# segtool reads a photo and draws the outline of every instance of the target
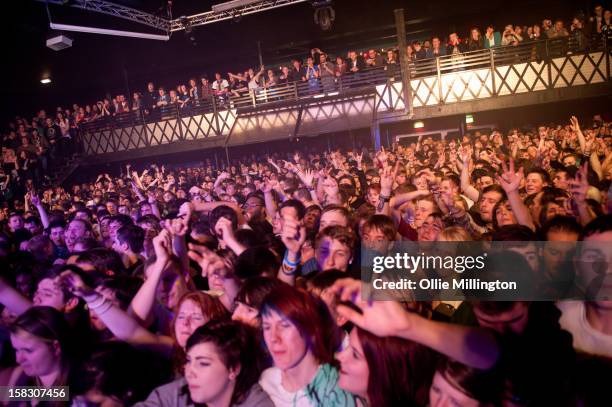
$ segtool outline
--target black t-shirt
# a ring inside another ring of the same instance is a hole
[[[366,203],[365,199],[363,197],[359,196],[356,200],[351,203],[350,202],[350,207],[354,210],[356,210],[362,205]]]
[[[55,124],[51,126],[46,128],[45,129],[45,134],[46,137],[48,141],[57,140],[62,136],[60,127]]]
[[[529,405],[566,405],[562,402],[570,398],[571,383],[573,379],[572,371],[575,363],[575,352],[572,345],[572,335],[560,327],[559,320],[561,313],[552,302],[533,302],[529,307],[529,319],[526,327],[521,335],[510,333],[498,336],[501,349],[501,355],[497,365],[512,384],[514,397],[533,403]],[[469,302],[463,302],[452,316],[452,321],[459,324],[477,326],[478,322],[473,312],[473,308]]]
[[[296,70],[293,66],[288,75],[288,81],[291,82],[297,82],[302,80],[303,79],[301,78],[305,76],[305,71],[303,67],[300,68],[300,70]]]
[[[153,92],[146,91],[143,97],[144,101],[143,104],[145,108],[150,108],[156,104],[158,100],[158,92],[156,91],[151,91]]]

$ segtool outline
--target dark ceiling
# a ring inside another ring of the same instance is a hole
[[[568,16],[577,9],[590,9],[592,4],[582,1],[521,0],[466,1],[335,0],[336,20],[331,31],[323,31],[314,23],[312,6],[309,2],[243,17],[239,22],[227,21],[199,27],[194,30],[196,46],[181,32],[175,33],[168,42],[77,33],[68,33],[74,40],[73,47],[57,52],[45,47],[45,41],[49,33],[49,21],[44,3],[31,0],[3,2],[5,17],[12,16],[5,24],[5,47],[10,48],[4,63],[7,72],[4,97],[8,102],[2,112],[4,122],[15,114],[31,117],[36,109],[90,103],[106,95],[143,87],[147,80],[154,80],[156,84],[172,86],[192,76],[206,74],[210,77],[217,69],[222,72],[242,70],[258,63],[257,42],[261,42],[264,63],[275,66],[295,55],[305,55],[311,47],[316,46],[334,53],[353,47],[358,48],[394,43],[394,8],[404,8],[409,39],[424,38],[433,34],[445,34],[453,30],[464,32],[473,24],[481,26],[490,21],[500,26],[506,23],[533,24],[545,17]],[[149,27],[64,6],[50,6],[51,17],[54,22],[151,32]],[[196,0],[173,0],[173,17],[208,11],[211,5],[224,1]],[[165,7],[166,0],[114,0],[124,5],[154,13]],[[39,81],[45,73],[51,76],[53,83],[44,87]]]

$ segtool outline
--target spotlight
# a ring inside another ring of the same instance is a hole
[[[413,125],[414,129],[423,129],[425,127],[424,122],[420,121],[415,121]]]
[[[335,12],[333,8],[332,9],[333,0],[316,0],[311,3],[315,9],[314,18],[315,23],[319,25],[322,30],[326,31],[331,29],[332,24],[335,19]]]
[[[39,81],[43,84],[47,84],[51,83],[51,79],[47,77],[48,78],[44,78]]]

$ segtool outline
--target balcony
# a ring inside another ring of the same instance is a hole
[[[166,106],[146,116],[140,111],[126,113],[85,124],[81,130],[82,149],[92,162],[114,160],[205,148],[248,144],[296,136],[334,132],[367,127],[388,122],[441,116],[612,94],[610,75],[610,50],[602,44],[592,44],[589,49],[580,50],[566,38],[524,43],[514,47],[502,47],[409,62],[407,76],[409,87],[405,92],[399,65],[376,68],[342,76],[288,84],[250,91],[236,97],[212,97],[197,101],[193,106],[180,109],[175,105]]]

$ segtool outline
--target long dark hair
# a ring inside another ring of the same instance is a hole
[[[254,363],[253,359],[259,352],[256,337],[256,331],[238,322],[229,320],[213,320],[195,330],[189,338],[186,345],[187,352],[196,345],[204,343],[212,343],[216,348],[221,360],[227,368],[240,368],[239,372],[236,378],[236,382],[231,399],[231,405],[243,403],[247,397],[252,386],[258,382],[261,371],[258,363]]]
[[[236,300],[260,311],[264,300],[267,295],[272,292],[280,286],[285,285],[279,279],[259,276],[246,279],[237,294]]]
[[[49,344],[57,341],[60,349],[60,357],[61,371],[53,386],[63,386],[68,385],[70,371],[74,361],[73,355],[74,345],[71,334],[71,330],[63,314],[59,311],[51,307],[43,306],[36,306],[29,309],[17,318],[10,328],[11,334],[17,335],[21,332],[25,332]]]
[[[503,390],[503,382],[501,377],[497,371],[485,371],[472,368],[451,359],[445,358],[439,362],[436,372],[443,376],[446,381],[454,388],[469,397],[487,405],[496,405],[501,401]]]
[[[421,406],[427,404],[429,388],[432,380],[436,364],[434,354],[426,348],[414,342],[394,337],[379,337],[369,332],[359,328],[355,328],[358,334],[370,372],[367,391],[371,407],[398,406]]]

